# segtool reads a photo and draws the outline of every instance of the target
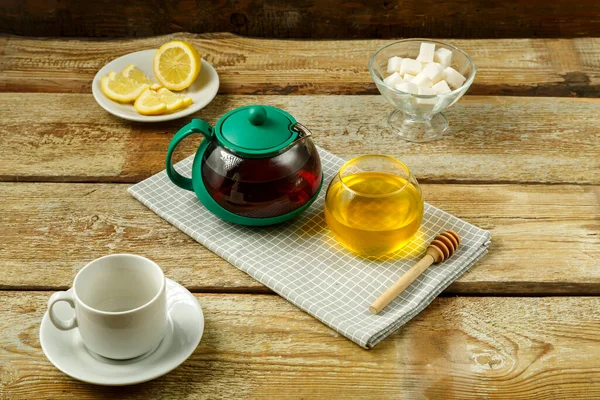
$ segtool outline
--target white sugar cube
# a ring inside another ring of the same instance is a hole
[[[396,89],[400,91],[412,94],[418,94],[418,87],[414,83],[405,81],[396,85]]]
[[[428,78],[429,77],[434,84],[438,82],[443,79],[443,74],[444,68],[437,63],[431,63],[427,64],[423,69],[421,73],[425,74]]]
[[[452,55],[452,51],[449,50],[445,48],[440,48],[435,51],[434,56],[434,61],[444,65],[445,67],[449,67],[451,65]]]
[[[411,75],[413,74],[405,73],[403,79],[404,77],[404,81],[412,81],[412,79],[414,79],[416,75]]]
[[[402,74],[410,73],[408,74],[415,75],[422,71],[421,70],[422,67],[420,62],[416,60],[408,58],[404,58],[403,60],[402,58],[400,72]]]
[[[421,43],[420,48],[420,52],[418,56],[417,60],[421,61],[430,62],[434,62],[435,44],[433,43]]]
[[[400,70],[400,66],[402,59],[401,57],[393,56],[395,57],[391,57],[388,61],[387,67],[387,71],[388,73],[399,72]]]
[[[423,69],[431,62],[424,61],[420,61],[421,65],[421,71],[423,71]]]
[[[452,91],[445,80],[441,80],[430,88],[437,92],[436,93],[440,94],[447,93]]]
[[[432,88],[418,88],[418,94],[421,95],[437,95],[437,92]]]
[[[418,73],[415,78],[410,81],[415,84],[419,87],[426,88],[430,88],[433,84],[432,80],[426,75],[422,72]]]
[[[389,86],[393,87],[397,84],[403,81],[403,80],[399,73],[398,72],[394,72],[393,74],[384,79],[384,83]]]
[[[423,67],[429,63],[431,62],[424,59],[422,59],[420,55],[418,56],[417,56],[416,60],[420,62],[422,66]]]
[[[461,74],[457,71],[451,67],[446,67],[444,70],[444,79],[452,88],[456,89],[460,87],[465,82],[466,78]]]
[[[420,104],[428,104],[435,105],[437,101],[437,97],[432,97],[434,98],[417,98],[417,103]],[[421,95],[437,95],[437,92],[431,88],[423,88],[419,87],[418,90],[418,94]]]

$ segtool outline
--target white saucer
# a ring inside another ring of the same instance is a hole
[[[193,98],[193,103],[186,108],[173,113],[154,116],[145,116],[138,113],[131,104],[122,104],[114,101],[105,96],[101,89],[101,78],[113,71],[119,74],[128,65],[133,64],[146,74],[150,78],[157,82],[153,72],[153,57],[158,49],[151,49],[128,54],[111,61],[98,71],[93,80],[92,87],[93,96],[100,106],[113,115],[129,120],[143,122],[156,122],[172,120],[187,116],[200,110],[210,103],[217,93],[219,88],[219,78],[215,69],[203,59],[200,73],[198,77],[190,87],[178,93]]]
[[[43,318],[40,329],[40,342],[44,353],[51,363],[64,373],[76,379],[93,384],[115,386],[137,384],[157,378],[169,372],[181,364],[195,351],[203,334],[204,320],[202,309],[193,295],[186,288],[167,278],[166,294],[169,323],[166,334],[159,346],[152,352],[134,359],[121,361],[108,359],[88,351],[82,341],[77,328],[67,331],[60,331],[51,323],[47,311]],[[64,301],[55,305],[54,310],[59,318],[66,319],[73,315],[73,310]]]

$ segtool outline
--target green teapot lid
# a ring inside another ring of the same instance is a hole
[[[255,157],[267,157],[275,154],[289,145],[297,139],[299,133],[292,129],[296,121],[291,115],[284,111],[275,107],[260,105],[253,105],[234,109],[223,116],[217,123],[215,130],[218,141],[225,147],[242,156]]]

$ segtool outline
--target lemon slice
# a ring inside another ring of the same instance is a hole
[[[167,111],[172,112],[184,108],[188,106],[193,102],[191,98],[178,95],[165,88],[162,88],[157,91],[157,94],[161,101],[167,105]]]
[[[201,58],[197,50],[189,43],[182,41],[171,41],[161,46],[154,55],[153,64],[154,75],[163,86],[171,90],[182,90],[187,88],[196,80],[201,68]]]
[[[148,88],[147,84],[140,83],[125,77],[118,75],[112,72],[107,76],[101,77],[101,90],[109,99],[119,102],[126,103],[130,103],[134,101]]]
[[[160,100],[166,104],[168,112],[172,112],[184,107],[184,102],[182,98],[169,90],[165,88],[162,88],[156,92]]]
[[[166,104],[161,101],[155,92],[151,91],[150,89],[146,89],[137,99],[134,104],[134,108],[142,115],[156,115],[163,114],[167,109]]]
[[[161,85],[155,82],[150,79],[140,70],[134,65],[130,63],[121,73],[122,76],[129,78],[140,83],[145,83],[149,85],[151,89],[156,90],[160,89]]]

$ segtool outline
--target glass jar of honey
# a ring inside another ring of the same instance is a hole
[[[406,165],[392,157],[380,155],[366,155],[352,159],[343,165],[328,187],[325,203],[325,215],[328,226],[339,242],[353,252],[365,257],[374,257],[392,253],[401,249],[411,240],[420,227],[423,215],[424,205],[419,184]]]

